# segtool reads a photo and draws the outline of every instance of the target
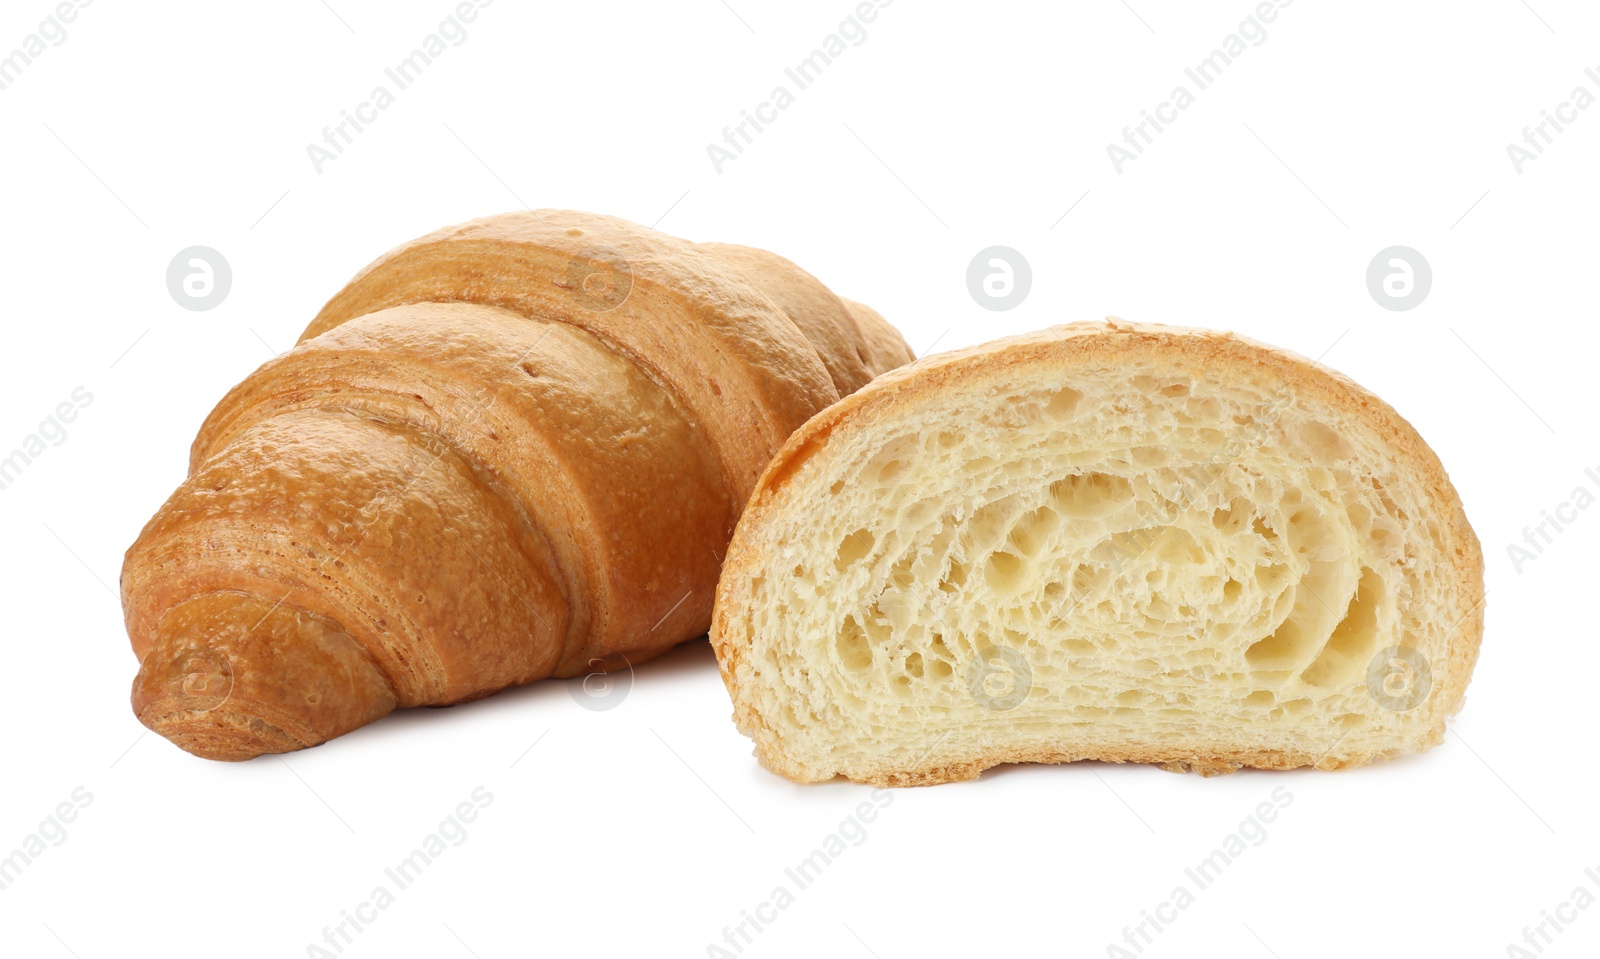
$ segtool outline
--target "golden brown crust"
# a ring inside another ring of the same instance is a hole
[[[572,616],[556,676],[592,672],[589,661],[633,646],[633,639],[656,630],[667,636],[702,633],[709,623],[711,592],[728,529],[739,512],[715,458],[684,409],[639,370],[578,327],[465,304],[427,304],[390,308],[339,326],[269,363],[222,401],[203,427],[194,449],[198,464],[229,444],[249,424],[333,403],[382,415],[443,436],[483,471],[485,481],[503,484],[553,569],[558,571]],[[649,475],[652,483],[618,483],[615,477]],[[662,550],[662,542],[677,542],[681,549]]]
[[[874,369],[868,357],[869,336],[857,323],[857,315],[846,302],[787,259],[767,251],[730,244],[702,243],[699,248],[713,253],[740,273],[741,277],[767,295],[809,339],[827,369],[840,396],[848,395],[863,386],[883,369]],[[899,353],[892,365],[900,365],[912,359],[897,332],[887,328],[887,334],[899,343]],[[870,344],[877,348],[877,337],[883,335],[879,328],[872,327]]]
[[[581,327],[602,340],[680,398],[705,429],[725,464],[736,500],[742,503],[771,453],[801,422],[840,396],[827,364],[812,342],[840,339],[827,312],[803,309],[785,313],[784,304],[803,300],[809,286],[786,259],[740,247],[736,263],[721,255],[717,244],[694,244],[612,217],[549,210],[501,215],[444,229],[395,249],[365,269],[322,310],[303,335],[302,342],[356,316],[404,303],[452,301],[497,306],[530,316],[544,316]],[[800,328],[821,321],[823,329]],[[913,358],[906,348],[900,363]]]
[[[1073,323],[931,356],[883,374],[866,387],[819,413],[793,434],[764,471],[731,542],[719,586],[710,637],[734,705],[735,724],[756,741],[758,758],[770,769],[798,782],[833,778],[796,765],[772,744],[779,739],[735,679],[754,638],[734,624],[737,612],[746,606],[749,581],[760,573],[765,558],[753,543],[759,530],[782,506],[782,497],[805,468],[808,459],[827,447],[833,434],[887,419],[958,383],[1004,377],[1005,371],[1043,363],[1115,364],[1135,350],[1160,349],[1200,361],[1213,376],[1269,376],[1287,383],[1296,396],[1313,397],[1358,416],[1398,452],[1403,467],[1421,476],[1443,528],[1454,575],[1455,609],[1465,610],[1451,635],[1448,660],[1435,684],[1438,724],[1426,734],[1423,748],[1442,742],[1444,719],[1459,710],[1477,657],[1483,629],[1483,557],[1458,495],[1435,453],[1392,407],[1339,372],[1293,353],[1231,333],[1108,320]],[[1001,746],[972,755],[931,757],[909,769],[884,768],[851,777],[879,785],[925,785],[973,778],[987,768],[1004,763],[1053,763],[1083,760],[1177,764],[1210,772],[1242,767],[1285,769],[1309,766],[1328,770],[1363,764],[1393,754],[1331,755],[1339,736],[1330,734],[1327,752],[1252,751],[1221,745],[1210,750],[1154,745],[1072,753]]]
[[[220,402],[194,441],[190,476],[129,548],[121,584],[129,636],[141,664],[133,701],[141,721],[197,755],[230,760],[315,745],[403,706],[456,703],[548,676],[573,676],[642,661],[706,630],[721,557],[749,486],[789,430],[838,397],[834,372],[849,386],[869,375],[859,353],[893,357],[895,334],[873,326],[870,348],[844,304],[787,260],[752,250],[731,256],[611,218],[544,210],[477,221],[404,245],[366,269],[324,309],[295,350],[265,365]]]

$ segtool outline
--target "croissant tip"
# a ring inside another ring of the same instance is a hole
[[[145,709],[138,717],[143,724],[187,752],[200,758],[222,761],[245,761],[263,755],[295,751],[310,745],[256,716],[225,708],[199,710],[181,709],[171,710]]]

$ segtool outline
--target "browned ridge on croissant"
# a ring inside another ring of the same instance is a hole
[[[392,251],[364,270],[321,311],[292,351],[264,365],[221,401],[194,442],[189,477],[150,521],[126,556],[121,590],[127,627],[140,666],[132,702],[140,721],[195,755],[232,761],[316,745],[405,706],[454,704],[545,677],[568,677],[639,662],[707,631],[720,563],[740,511],[772,454],[811,415],[913,356],[898,333],[870,308],[839,298],[792,262],[758,249],[683,241],[618,219],[565,211],[536,211],[492,217],[436,232]]]

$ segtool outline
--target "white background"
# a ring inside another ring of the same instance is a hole
[[[1506,549],[1600,471],[1594,412],[1597,105],[1517,173],[1505,149],[1600,67],[1600,10],[1571,0],[1483,0],[1461,4],[1295,3],[1121,175],[1106,150],[1253,10],[1253,3],[896,3],[720,175],[705,152],[854,9],[849,0],[798,5],[749,0],[575,4],[497,2],[320,175],[305,152],[454,9],[449,0],[98,3],[0,93],[0,279],[3,283],[0,456],[81,385],[94,402],[0,497],[4,631],[0,856],[22,842],[80,785],[94,797],[67,831],[0,894],[0,953],[21,956],[301,956],[479,785],[495,798],[454,846],[343,950],[347,956],[704,955],[872,792],[850,784],[795,787],[756,765],[702,641],[638,669],[629,696],[609,712],[582,709],[565,683],[543,683],[461,708],[408,712],[308,752],[232,765],[197,760],[141,729],[127,705],[134,670],[114,592],[123,550],[182,477],[193,432],[226,389],[282,349],[357,269],[399,242],[464,219],[531,205],[605,211],[687,237],[767,246],[896,322],[919,353],[1101,315],[1236,330],[1323,360],[1376,391],[1414,423],[1448,466],[1487,554],[1488,628],[1466,707],[1432,753],[1341,774],[1248,772],[1209,780],[1137,766],[1008,767],[964,784],[897,792],[866,833],[745,948],[745,956],[1104,955],[1279,785],[1294,799],[1254,845],[1144,950],[1151,956],[1496,956],[1571,897],[1600,859],[1593,805],[1594,580],[1600,509],[1587,510],[1519,573]],[[1033,264],[1033,291],[1011,312],[981,310],[965,288],[968,260],[995,243],[1017,248]],[[222,251],[235,273],[230,297],[209,313],[180,309],[164,282],[173,254],[197,243]],[[1417,248],[1433,265],[1432,293],[1407,313],[1380,309],[1364,283],[1373,254],[1396,243]],[[1591,956],[1600,942],[1600,908],[1588,907],[1546,948],[1546,956]],[[46,0],[8,0],[0,14],[0,57],[54,9]]]

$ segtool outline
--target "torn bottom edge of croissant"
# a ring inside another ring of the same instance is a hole
[[[1325,750],[1256,749],[1219,746],[1176,748],[1169,744],[1058,748],[1045,745],[997,747],[979,755],[969,750],[945,755],[932,748],[914,761],[903,763],[887,760],[872,768],[857,767],[834,776],[794,766],[779,754],[758,748],[755,753],[763,766],[791,780],[817,782],[841,777],[879,787],[921,786],[973,780],[991,768],[1014,764],[1068,764],[1082,762],[1153,764],[1168,772],[1195,773],[1207,778],[1248,769],[1279,771],[1309,768],[1324,771],[1338,771],[1363,766],[1374,760],[1388,760],[1408,752],[1423,752],[1443,742],[1442,727],[1411,747],[1386,749],[1366,756],[1338,753],[1337,748],[1344,737],[1339,737]]]

